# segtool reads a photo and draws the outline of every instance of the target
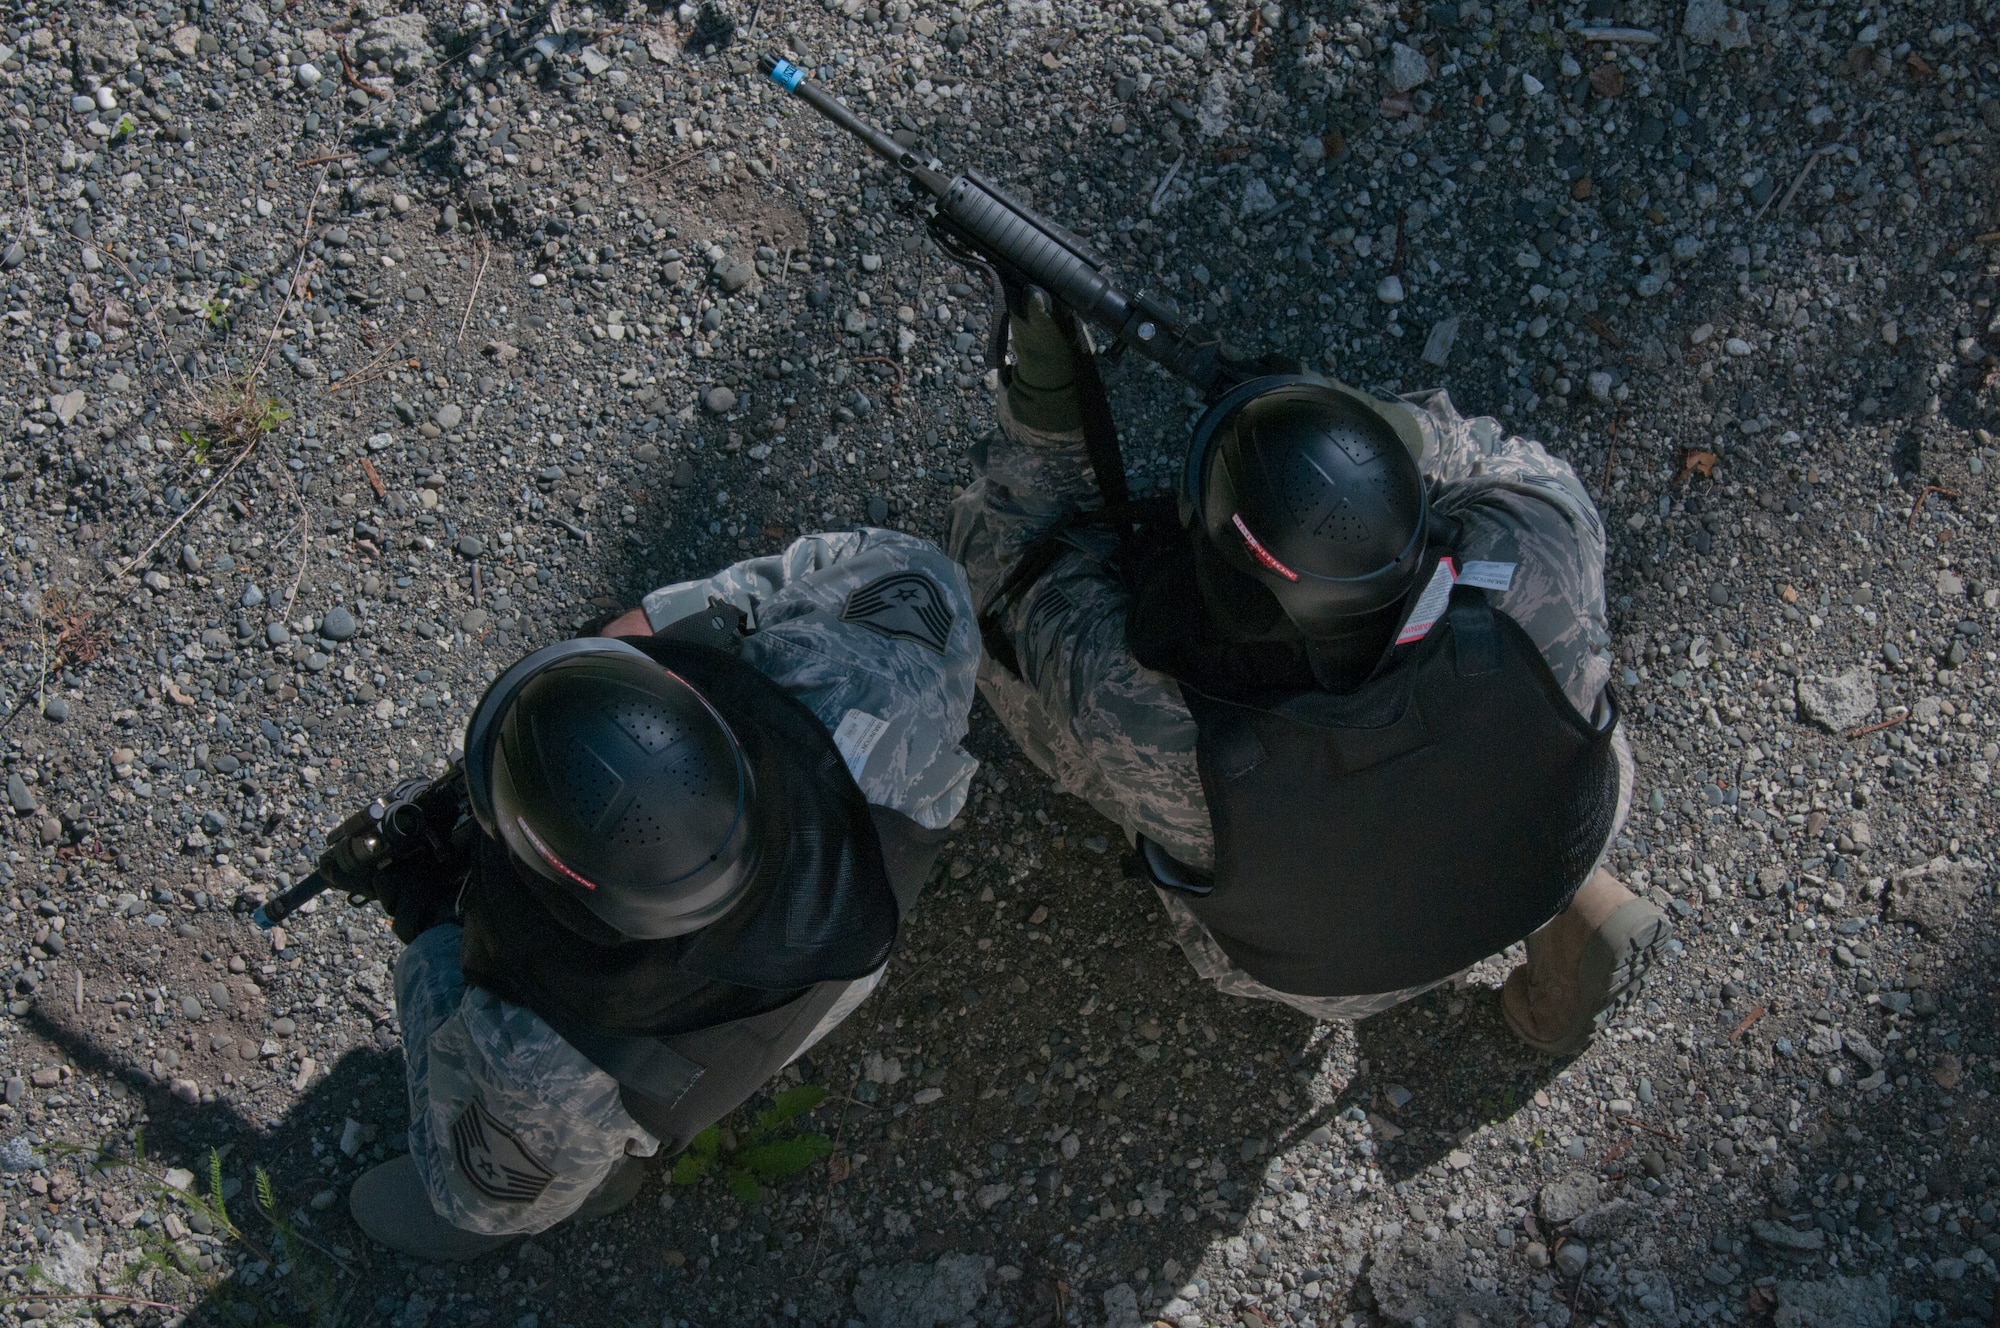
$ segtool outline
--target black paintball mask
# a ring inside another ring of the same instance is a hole
[[[1366,397],[1312,375],[1286,374],[1251,379],[1220,398],[1195,425],[1183,477],[1180,514],[1193,539],[1196,582],[1206,619],[1224,639],[1243,642],[1293,640],[1302,645],[1316,683],[1329,691],[1349,691],[1367,678],[1392,641],[1405,601],[1423,567],[1430,516],[1426,487],[1415,459],[1423,442],[1414,425],[1375,408]]]
[[[567,928],[600,939],[606,929],[631,940],[655,940],[692,933],[724,916],[748,891],[758,862],[757,804],[749,766],[727,721],[699,690],[631,645],[614,639],[586,637],[533,652],[491,685],[467,726],[465,760],[469,801],[480,828],[505,843],[533,895]]]

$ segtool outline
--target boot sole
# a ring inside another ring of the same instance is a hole
[[[1656,962],[1659,949],[1670,936],[1672,928],[1665,915],[1651,903],[1636,898],[1624,904],[1592,934],[1586,946],[1579,973],[1578,1008],[1593,1012],[1580,1020],[1564,1038],[1546,1042],[1529,1037],[1508,1014],[1507,1021],[1517,1037],[1548,1056],[1569,1056],[1581,1051],[1608,1022],[1643,991],[1644,980]]]

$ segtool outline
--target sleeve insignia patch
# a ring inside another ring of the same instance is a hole
[[[956,616],[938,585],[922,573],[905,571],[882,577],[850,593],[841,615],[843,621],[854,623],[885,637],[912,641],[943,655]]]
[[[454,1157],[461,1174],[481,1194],[497,1202],[528,1204],[536,1201],[554,1179],[554,1172],[531,1154],[516,1134],[492,1115],[479,1101],[470,1102],[450,1127]]]

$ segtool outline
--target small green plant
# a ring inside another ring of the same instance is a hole
[[[292,412],[275,398],[261,394],[254,377],[246,376],[213,382],[189,404],[184,415],[193,423],[179,432],[180,439],[194,454],[196,464],[208,464],[211,451],[224,450],[231,452],[270,433],[292,418]]]
[[[762,1198],[762,1185],[799,1175],[832,1152],[832,1141],[823,1134],[792,1129],[790,1123],[819,1106],[828,1095],[822,1086],[804,1083],[778,1093],[769,1108],[759,1113],[732,1146],[726,1146],[720,1126],[712,1125],[697,1135],[674,1165],[673,1182],[690,1186],[712,1172],[719,1172],[732,1193],[745,1204],[754,1204]]]
[[[111,136],[112,141],[120,140],[135,132],[138,127],[137,123],[129,113],[122,113],[119,118]]]
[[[202,308],[203,316],[212,329],[226,329],[229,324],[230,302],[217,296],[205,301]]]

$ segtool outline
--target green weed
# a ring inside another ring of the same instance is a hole
[[[732,1193],[746,1205],[760,1201],[764,1185],[799,1175],[832,1152],[832,1141],[822,1133],[793,1130],[789,1123],[813,1110],[827,1098],[825,1088],[804,1083],[777,1093],[771,1107],[759,1113],[732,1146],[726,1146],[720,1127],[712,1125],[697,1135],[674,1165],[673,1183],[690,1186],[711,1173],[719,1173]]]

